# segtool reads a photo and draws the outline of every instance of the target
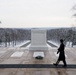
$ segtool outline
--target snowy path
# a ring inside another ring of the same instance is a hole
[[[58,47],[60,45],[50,40],[47,42],[53,47]]]
[[[28,41],[25,41],[15,46],[16,47],[25,47],[27,43],[30,43],[30,40],[26,40]]]

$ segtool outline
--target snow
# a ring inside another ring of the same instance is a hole
[[[20,43],[14,47],[20,47],[25,44],[29,42],[30,42],[30,40],[26,40],[28,41],[25,41],[21,43]]]
[[[76,48],[76,45],[73,45],[74,48]]]
[[[66,42],[66,47],[72,47],[72,42],[68,42],[70,41]]]
[[[19,47],[29,42],[30,42],[30,40],[27,40],[23,41],[19,41],[21,42],[17,41],[15,46],[14,44],[14,47]],[[13,43],[11,41],[9,46],[9,43],[7,43],[7,47],[13,47]],[[5,47],[5,43],[1,43],[0,46],[1,47]]]
[[[72,42],[68,41],[67,40],[66,45],[67,48],[72,47]],[[57,46],[58,48],[60,44],[52,41],[51,40],[47,41]],[[76,48],[76,45],[73,45],[74,48]]]
[[[59,44],[53,41],[49,40],[47,41],[53,44],[58,47],[59,45]]]
[[[26,49],[30,49],[29,48],[31,44],[30,43],[27,47],[26,45]]]

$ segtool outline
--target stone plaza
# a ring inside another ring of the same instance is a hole
[[[48,50],[47,51],[43,51],[45,56],[42,60],[35,59],[33,56],[34,51],[30,51],[29,49],[29,45],[28,47],[16,48],[0,48],[0,65],[3,64],[52,64],[57,61],[58,55],[56,54],[57,50],[57,46],[56,48],[54,47],[52,47],[48,45]],[[4,69],[0,68],[0,75],[11,75],[9,74],[14,75],[31,75],[29,74],[34,75],[76,75],[76,69],[74,68],[2,68]],[[76,48],[66,48],[65,50],[66,54],[66,58],[67,64],[71,64],[75,65],[76,63]],[[61,61],[60,64],[63,64]]]

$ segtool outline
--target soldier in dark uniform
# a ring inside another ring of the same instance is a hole
[[[63,42],[63,39],[61,39],[60,42],[61,43],[59,49],[58,47],[57,55],[59,52],[59,57],[56,63],[53,64],[56,66],[58,65],[60,61],[63,61],[64,65],[65,68],[67,66],[65,58],[65,54],[64,50],[65,46]]]

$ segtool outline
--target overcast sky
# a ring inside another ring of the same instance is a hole
[[[76,4],[76,0],[0,0],[0,18],[1,24],[0,22],[0,27],[18,28],[37,27],[70,27],[74,24],[75,26],[75,18],[72,17],[72,15],[73,15],[75,11],[72,10],[72,7]]]

